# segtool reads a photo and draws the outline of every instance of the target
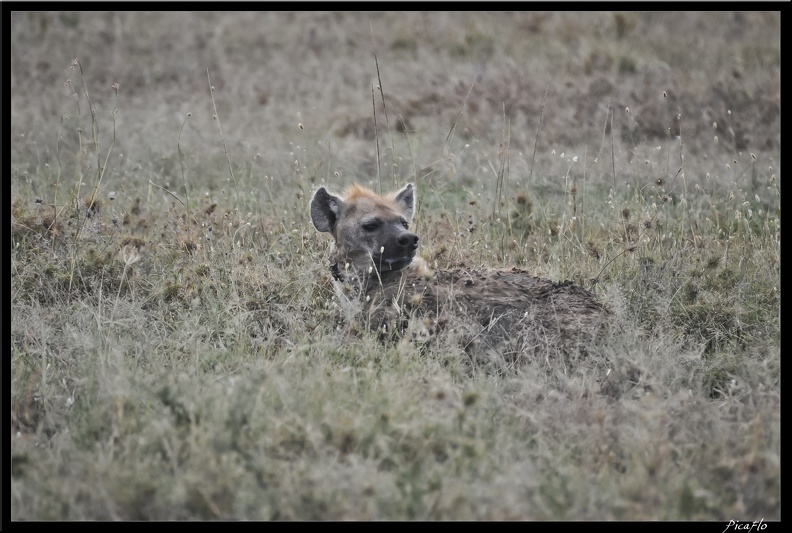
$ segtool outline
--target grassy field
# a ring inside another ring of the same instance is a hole
[[[780,520],[780,17],[778,13],[20,13],[11,13],[11,175],[10,504],[12,520],[740,520]],[[348,317],[335,300],[329,268],[330,239],[312,228],[307,203],[319,184],[338,192],[356,181],[385,192],[413,181],[418,190],[419,253],[434,269],[457,265],[526,268],[541,276],[583,284],[613,311],[613,331],[572,364],[547,359],[496,374],[471,364],[456,345],[380,339],[374,332],[347,333]]]

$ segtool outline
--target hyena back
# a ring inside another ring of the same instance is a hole
[[[531,354],[555,352],[567,354],[590,342],[610,313],[589,291],[569,281],[559,283],[534,276],[523,270],[472,269],[460,268],[431,272],[421,258],[416,256],[419,238],[409,228],[415,210],[416,194],[412,184],[407,184],[402,190],[381,196],[361,186],[354,186],[341,196],[333,195],[321,186],[311,199],[310,214],[316,230],[333,234],[336,246],[331,268],[335,279],[342,282],[356,279],[373,325],[379,328],[390,326],[391,331],[402,331],[412,322],[418,321],[425,334],[452,338],[477,360],[497,359],[510,364]]]

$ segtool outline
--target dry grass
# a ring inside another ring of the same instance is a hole
[[[522,13],[516,14],[322,13],[61,13],[11,14],[11,516],[12,520],[197,519],[529,519],[780,520],[780,16],[776,13]],[[516,266],[587,286],[613,310],[617,327],[576,362],[529,364],[498,374],[471,367],[453,344],[382,340],[367,331],[347,337],[347,317],[335,300],[327,264],[329,241],[309,223],[307,201],[319,183],[338,189],[355,181],[388,190],[409,180],[418,183],[420,253],[431,265]]]

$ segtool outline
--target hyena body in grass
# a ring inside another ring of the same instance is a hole
[[[402,189],[387,195],[379,195],[361,186],[353,186],[343,195],[334,195],[321,186],[313,196],[310,206],[311,219],[318,231],[331,233],[336,241],[331,267],[339,298],[361,302],[351,326],[376,328],[381,332],[400,335],[409,333],[424,341],[450,340],[447,347],[456,346],[465,352],[475,364],[509,366],[538,357],[544,359],[556,355],[574,355],[591,342],[610,313],[589,291],[569,281],[560,283],[534,276],[524,270],[470,269],[430,270],[417,253],[419,237],[409,229],[415,211],[416,193],[412,183]]]

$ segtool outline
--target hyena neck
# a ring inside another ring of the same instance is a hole
[[[331,273],[334,280],[343,282],[344,278],[338,266],[338,265],[337,261],[336,263],[332,263],[330,266]]]
[[[365,290],[369,287],[381,284],[385,284],[394,279],[399,279],[404,275],[415,275],[421,278],[429,278],[433,274],[422,257],[415,257],[409,265],[399,270],[391,271],[379,271],[372,269],[371,273],[362,274],[359,270],[346,263],[341,267],[339,262],[335,262],[330,265],[331,274],[336,281],[343,282],[358,282]]]
[[[341,267],[338,261],[330,265],[331,274],[336,281],[343,282],[363,281],[365,285],[384,283],[394,278],[399,277],[404,273],[411,269],[412,264],[400,270],[392,271],[379,271],[373,268],[370,273],[363,273],[351,266],[347,268]]]

